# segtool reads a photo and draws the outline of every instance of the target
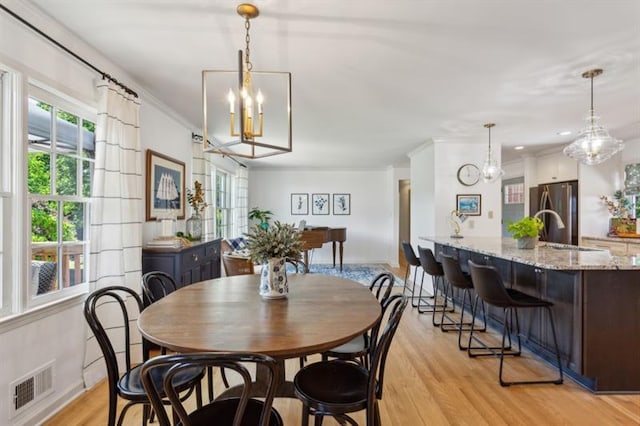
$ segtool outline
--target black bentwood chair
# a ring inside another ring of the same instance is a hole
[[[504,286],[501,276],[494,267],[479,265],[469,260],[468,264],[476,292],[480,299],[486,303],[504,309],[504,316],[502,342],[499,354],[500,359],[499,378],[501,386],[507,386],[517,384],[541,384],[546,383],[561,384],[563,380],[563,374],[551,308],[553,303]],[[504,356],[509,354],[519,356],[521,352],[520,331],[517,310],[522,308],[541,308],[546,310],[548,315],[552,332],[559,375],[559,379],[530,381],[503,381],[503,370]],[[505,338],[512,326],[511,313],[515,315],[515,329],[518,345],[518,350],[505,354]],[[469,341],[470,345],[474,330],[472,325]],[[477,308],[477,302],[473,313],[474,319]]]
[[[329,357],[347,360],[352,360],[359,359],[363,365],[368,366],[368,356],[370,348],[370,335],[366,333],[344,344],[323,353],[321,359],[327,361]],[[383,307],[391,293],[395,279],[394,275],[389,272],[384,272],[376,276],[372,281],[369,288],[375,295]]]
[[[371,340],[373,348],[370,354],[370,367],[367,368],[360,364],[352,361],[338,360],[323,361],[309,365],[299,371],[294,378],[294,390],[296,395],[303,403],[301,426],[308,426],[310,415],[315,415],[315,425],[321,425],[324,416],[333,416],[343,424],[358,425],[348,414],[366,409],[366,426],[381,426],[378,402],[382,397],[384,370],[388,351],[408,301],[404,295],[393,295],[385,303],[383,317],[388,319],[383,332],[379,336],[380,322],[372,331]]]
[[[154,409],[157,413],[160,426],[167,426],[171,425],[162,400],[162,394],[166,394],[172,406],[175,415],[179,418],[181,426],[283,426],[283,421],[280,415],[272,406],[276,390],[277,371],[278,367],[274,359],[266,355],[250,353],[221,353],[200,353],[169,355],[154,358],[146,362],[142,368],[142,381],[148,393]],[[222,398],[215,400],[187,414],[175,386],[175,378],[195,368],[219,368],[236,371],[244,382],[241,397]],[[265,365],[268,375],[267,392],[264,401],[250,398],[252,390],[252,378],[244,363]],[[159,384],[155,377],[158,372],[166,371],[163,382]]]
[[[140,375],[142,365],[132,366],[130,344],[130,324],[129,313],[127,309],[127,299],[133,301],[132,305],[137,314],[142,311],[143,305],[141,298],[136,292],[129,288],[120,286],[111,286],[94,291],[86,300],[84,306],[84,315],[102,351],[107,368],[109,391],[109,413],[108,426],[116,425],[117,403],[118,396],[129,401],[122,410],[118,418],[118,425],[121,425],[125,415],[131,406],[144,403],[142,424],[146,426],[150,411],[149,398],[143,387]],[[188,397],[195,388],[198,406],[202,405],[201,388],[200,383],[204,375],[202,369],[191,369],[176,377],[174,383],[179,392],[189,391],[182,398]],[[122,327],[122,333],[118,333],[124,341],[124,345],[117,346],[124,348],[124,373],[120,374],[116,352],[113,344],[107,333],[103,321],[109,320],[107,328],[112,328],[117,325]],[[115,311],[110,306],[120,310],[121,316],[117,323],[106,313]],[[154,378],[160,385],[167,369],[158,371]]]
[[[178,289],[172,276],[162,271],[151,271],[144,274],[141,279],[141,285],[143,293],[145,299],[145,303],[154,303]],[[214,392],[213,387],[213,370],[207,370],[208,381],[207,385],[210,402],[213,399]],[[224,370],[221,370],[221,375],[224,386],[228,388],[229,384],[225,374]],[[166,353],[166,348],[162,347],[161,352],[164,356]],[[143,345],[146,343],[143,340]]]

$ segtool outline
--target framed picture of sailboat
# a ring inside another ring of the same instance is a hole
[[[146,221],[162,219],[185,219],[185,164],[160,153],[151,150],[147,150],[146,157]]]

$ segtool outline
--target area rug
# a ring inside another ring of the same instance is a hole
[[[310,264],[310,273],[314,273],[341,277],[362,283],[364,285],[369,285],[374,278],[381,273],[386,272],[391,272],[381,264],[344,264],[342,273],[338,265],[334,268],[332,264]],[[404,281],[399,277],[395,275],[395,286],[404,286]]]

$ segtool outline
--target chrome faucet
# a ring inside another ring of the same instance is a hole
[[[556,211],[549,209],[544,209],[535,213],[533,217],[536,218],[541,214],[544,213],[549,213],[553,215],[556,219],[557,221],[557,225],[558,229],[564,229],[565,225],[560,216]]]

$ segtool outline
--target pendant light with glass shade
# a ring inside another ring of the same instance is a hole
[[[491,145],[491,128],[496,125],[493,123],[488,123],[483,126],[488,129],[489,133],[487,157],[483,165],[481,173],[482,174],[482,178],[485,183],[490,183],[494,182],[500,178],[504,175],[504,170],[500,166],[493,156]]]
[[[582,77],[591,79],[591,107],[588,115],[586,119],[587,127],[580,131],[577,139],[571,144],[565,147],[563,151],[564,154],[587,165],[594,165],[599,164],[607,160],[624,148],[624,143],[610,136],[608,132],[598,123],[599,117],[595,115],[593,104],[593,79],[603,73],[603,69],[593,69],[583,73]]]

